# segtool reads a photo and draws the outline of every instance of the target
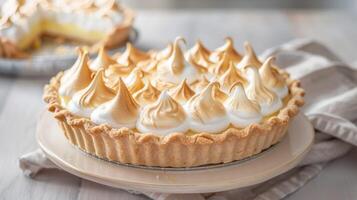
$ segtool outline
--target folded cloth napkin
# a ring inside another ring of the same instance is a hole
[[[303,186],[320,172],[328,162],[341,156],[347,153],[353,146],[357,146],[357,127],[355,122],[357,121],[357,68],[348,65],[344,63],[326,47],[317,42],[306,39],[298,39],[278,47],[266,50],[261,57],[265,59],[269,56],[275,55],[277,59],[277,64],[288,71],[293,78],[301,80],[302,85],[306,91],[306,103],[302,110],[308,117],[316,130],[315,142],[311,150],[305,158],[297,167],[286,173],[261,184],[247,188],[208,194],[172,194],[150,193],[141,193],[152,199],[159,200],[184,199],[200,199],[219,200],[240,199],[244,200],[248,199],[271,200],[281,199],[293,193]],[[50,161],[49,161],[40,149],[22,156],[19,160],[19,164],[25,175],[34,176],[41,170],[47,169],[58,168]],[[118,197],[118,191],[113,188],[113,198]],[[132,199],[136,199],[138,192],[128,191],[133,194]],[[82,180],[88,184],[95,184],[88,181]],[[128,194],[123,190],[119,190],[127,196]],[[106,195],[110,197],[107,190]]]

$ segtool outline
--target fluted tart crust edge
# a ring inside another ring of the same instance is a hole
[[[304,91],[300,86],[300,82],[286,77],[290,92],[290,98],[278,114],[267,119],[260,123],[254,123],[243,129],[233,128],[229,128],[221,133],[217,134],[204,133],[204,132],[191,135],[186,135],[183,133],[175,133],[165,136],[161,136],[149,133],[143,134],[127,128],[114,129],[108,125],[96,125],[89,119],[75,116],[61,105],[59,99],[58,90],[63,73],[61,72],[52,78],[49,84],[45,86],[44,93],[44,100],[48,105],[48,110],[53,113],[68,141],[82,150],[103,159],[116,162],[137,165],[167,167],[190,167],[210,164],[225,163],[243,159],[257,154],[273,145],[277,143],[283,138],[287,131],[289,123],[295,115],[299,112],[299,108],[304,104]]]

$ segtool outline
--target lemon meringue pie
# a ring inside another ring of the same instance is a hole
[[[88,153],[110,161],[138,165],[168,167],[189,167],[235,161],[257,154],[280,141],[285,134],[290,121],[298,112],[303,103],[304,90],[300,86],[299,81],[292,79],[274,63],[274,56],[264,61],[260,60],[249,43],[245,43],[245,53],[240,53],[236,50],[232,38],[227,38],[223,46],[211,51],[199,41],[190,49],[184,49],[187,43],[179,36],[163,50],[151,50],[147,52],[137,49],[129,43],[126,50],[114,58],[106,54],[103,48],[99,49],[98,56],[90,60],[86,51],[79,49],[78,59],[71,68],[55,76],[45,88],[44,100],[48,103],[49,112],[53,112],[68,141]]]
[[[109,48],[116,46],[127,40],[134,18],[133,12],[119,4],[114,0],[7,0],[1,8],[0,31],[0,57],[13,58],[22,58],[27,56],[26,50],[38,44],[42,34],[64,37],[65,38],[83,42],[95,46],[99,46],[103,45]]]

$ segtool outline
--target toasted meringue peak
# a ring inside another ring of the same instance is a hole
[[[191,121],[191,128],[195,131],[202,131],[214,133],[215,132],[220,131],[228,127],[229,122],[226,118],[226,111],[223,105],[220,101],[213,97],[213,92],[214,88],[219,83],[215,82],[212,82],[201,92],[192,97],[187,104],[186,108],[188,113],[190,114]]]
[[[152,85],[150,81],[148,81],[143,88],[138,91],[137,92],[133,94],[133,96],[140,104],[144,105],[152,103],[156,101],[160,94],[160,91]]]
[[[154,73],[156,69],[159,62],[158,60],[152,59],[148,59],[150,60],[139,61],[141,62],[137,63],[137,67],[144,71],[145,72],[150,73]]]
[[[137,63],[141,61],[150,59],[150,54],[142,51],[138,49],[135,48],[131,43],[127,43],[126,49],[124,53],[122,55],[121,54],[117,60],[118,63],[126,63],[129,61],[133,61],[131,62]]]
[[[103,103],[107,101],[108,101],[114,97],[115,93],[104,84],[103,75],[103,69],[99,69],[95,75],[92,81],[87,87],[80,91],[75,94],[75,96],[78,96],[78,104],[80,107],[87,108],[94,108]]]
[[[215,64],[210,67],[210,71],[215,74],[217,75],[221,75],[226,72],[229,68],[231,61],[229,58],[228,54],[223,54],[221,58],[218,62],[218,63]]]
[[[273,65],[274,60],[275,62],[275,57],[269,57],[264,63],[260,69],[259,68],[259,73],[264,84],[270,89],[276,92],[276,94],[277,92],[279,97],[284,97],[287,95],[288,91],[285,79],[282,75],[280,75],[276,68]]]
[[[213,64],[209,59],[209,57],[211,53],[207,48],[203,46],[202,42],[200,40],[186,53],[186,57],[189,63],[190,62],[192,64],[198,66],[196,67],[204,68],[204,69],[209,67],[209,66]]]
[[[117,62],[111,58],[107,53],[103,45],[99,50],[99,52],[97,56],[90,64],[90,69],[94,72],[98,70],[99,68],[103,68],[105,69],[109,67],[109,65],[115,64]]]
[[[254,100],[258,102],[262,108],[263,115],[264,114],[269,114],[276,111],[278,109],[282,106],[282,104],[281,100],[277,97],[275,93],[271,91],[263,85],[257,68],[253,66],[248,66],[244,68],[247,70],[249,84],[246,90],[246,95],[247,93],[248,98]]]
[[[138,68],[135,68],[129,75],[129,76],[124,79],[124,81],[128,87],[128,88],[131,93],[135,93],[136,92],[144,87],[144,83],[143,83],[142,79],[144,76],[144,72]]]
[[[185,42],[182,37],[177,37],[173,45],[173,49],[170,56],[166,59],[161,60],[157,65],[155,77],[156,79],[154,84],[160,89],[162,85],[170,86],[174,86],[180,83],[184,79],[186,78],[188,84],[192,84],[193,82],[197,81],[198,75],[200,71],[196,66],[186,63],[183,53],[179,45],[179,42]]]
[[[113,99],[99,106],[92,112],[91,117],[92,121],[98,124],[108,123],[110,125],[116,128],[126,127],[129,128],[133,128],[135,127],[139,112],[139,106],[134,100],[122,79],[119,79],[119,84],[117,93]]]
[[[106,69],[104,74],[105,76],[105,82],[108,87],[114,89],[112,90],[116,90],[118,86],[119,82],[119,78],[128,76],[134,68],[134,66],[132,65],[126,65],[117,63],[112,65],[111,65]]]
[[[256,54],[253,49],[250,43],[249,42],[245,42],[244,45],[245,50],[245,54],[241,61],[238,64],[238,68],[241,69],[245,67],[246,66],[254,66],[258,68],[262,65],[262,64],[256,55]]]
[[[243,85],[239,82],[236,82],[232,87],[230,97],[226,100],[224,104],[227,109],[228,113],[229,113],[232,124],[236,127],[240,127],[241,128],[253,123],[261,121],[262,117],[261,113],[261,109],[258,103],[255,102],[248,99],[245,92]]]
[[[164,68],[169,69],[170,72],[175,75],[181,74],[185,66],[185,61],[183,53],[179,45],[179,41],[180,43],[181,41],[185,43],[185,40],[181,37],[177,37],[175,40],[173,45],[173,49],[170,55],[167,59],[160,63],[159,64],[158,68]]]
[[[186,79],[184,79],[179,85],[171,90],[171,92],[169,92],[170,96],[174,98],[177,101],[181,103],[186,103],[195,93],[189,86],[186,82]]]
[[[196,90],[194,91],[200,91],[207,86],[210,82],[205,75],[201,75],[201,76],[198,80],[198,81],[193,84],[192,83],[192,87]]]
[[[163,91],[158,99],[155,103],[145,106],[142,111],[139,119],[137,125],[138,130],[145,133],[153,131],[162,135],[165,135],[170,133],[179,132],[184,132],[188,130],[188,126],[186,124],[186,116],[184,110],[179,103],[178,103],[168,95],[166,91]]]
[[[91,72],[88,65],[88,59],[89,61],[88,53],[83,51],[82,49],[79,49],[79,55],[76,61],[72,67],[66,71],[65,72],[61,79],[61,85],[59,89],[59,93],[65,101],[66,101],[70,100],[68,98],[72,97],[76,92],[88,86],[91,81]]]
[[[219,79],[219,81],[222,87],[225,91],[228,91],[235,82],[240,82],[244,84],[246,83],[246,79],[244,77],[235,67],[233,63],[232,61],[229,68]]]
[[[233,110],[237,112],[257,114],[261,113],[260,112],[260,108],[259,104],[253,101],[249,100],[247,96],[242,83],[238,82],[237,82],[232,86],[230,95],[231,94],[225,102],[225,105]]]
[[[222,102],[223,102],[227,99],[228,95],[220,89],[220,84],[217,82],[215,82],[213,89],[213,97],[218,100]]]
[[[242,56],[236,51],[234,47],[233,40],[231,37],[227,37],[226,39],[226,43],[222,46],[218,48],[211,54],[210,58],[215,62],[217,62],[223,59],[223,56],[226,55],[230,61],[231,61],[235,64],[237,64],[242,58]]]

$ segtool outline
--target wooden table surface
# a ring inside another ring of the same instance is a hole
[[[167,11],[151,10],[149,11],[138,11],[136,26],[140,33],[140,38],[137,46],[144,48],[154,47],[159,48],[163,47],[178,35],[183,35],[191,46],[197,38],[202,39],[211,48],[221,45],[224,37],[228,35],[234,38],[238,49],[242,50],[243,41],[248,40],[252,42],[258,53],[269,47],[281,44],[295,38],[307,37],[316,39],[324,43],[331,48],[343,59],[347,62],[355,61],[357,49],[357,15],[340,11],[243,11],[239,10],[219,11]],[[80,179],[64,172],[54,170],[44,172],[32,180],[23,175],[18,167],[18,157],[25,153],[29,152],[38,148],[34,137],[37,118],[44,108],[44,104],[41,99],[43,85],[47,82],[49,78],[31,78],[9,77],[0,74],[0,199],[97,199],[108,199],[117,193],[118,199],[147,199],[142,196],[134,196],[125,192]],[[357,150],[353,150],[346,156],[330,163],[320,175],[287,199],[357,199]],[[61,176],[54,176],[60,172]]]

